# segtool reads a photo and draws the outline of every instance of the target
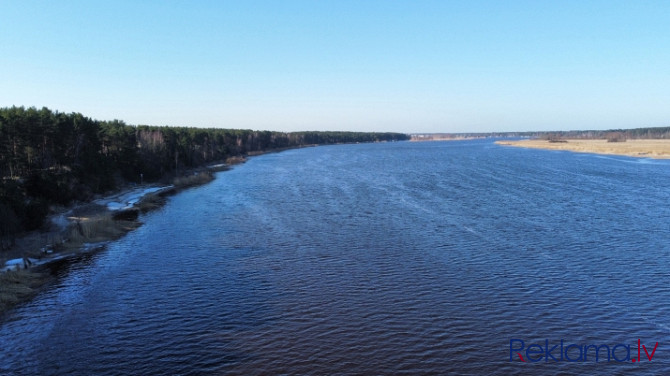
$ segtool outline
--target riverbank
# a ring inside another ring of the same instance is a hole
[[[172,184],[159,186],[151,185],[129,187],[86,203],[81,203],[60,209],[48,217],[48,227],[39,231],[34,231],[17,238],[13,247],[0,255],[0,265],[3,269],[0,273],[0,314],[33,297],[53,278],[49,265],[79,254],[97,252],[105,248],[106,244],[121,237],[142,225],[138,215],[159,208],[166,203],[167,197],[188,188],[208,183],[214,179],[214,172],[228,169],[230,165],[246,162],[246,157],[235,157],[223,163],[192,171],[184,175],[173,179]]]
[[[537,140],[533,139],[531,140],[522,140],[510,141],[506,140],[496,141],[496,144],[507,146],[551,150],[560,150],[584,153],[590,153],[608,155],[616,155],[645,158],[666,159],[670,159],[670,140],[662,139],[637,139],[627,140],[623,142],[609,142],[606,140],[593,140],[571,139],[557,141]]]

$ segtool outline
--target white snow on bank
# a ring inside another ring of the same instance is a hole
[[[3,272],[15,270],[24,269],[25,266],[24,259],[20,258],[16,258],[18,259],[12,259],[5,262],[5,265],[2,270]],[[40,260],[35,259],[31,258],[27,258],[27,260],[31,263],[28,265],[36,265],[40,263]]]
[[[25,258],[30,262],[27,266],[32,267],[46,264],[72,256],[74,254],[55,254],[39,259],[31,258]],[[6,261],[4,266],[0,267],[0,273],[10,271],[15,271],[25,269],[27,264],[22,257]],[[78,253],[96,251],[94,250],[101,249],[108,245],[111,241],[102,241],[104,242],[90,243],[84,243],[78,251]]]
[[[132,208],[134,204],[140,201],[145,195],[161,191],[162,190],[171,188],[174,186],[170,185],[171,186],[143,188],[138,188],[113,196],[103,198],[93,201],[97,204],[105,206],[111,211],[122,210]]]

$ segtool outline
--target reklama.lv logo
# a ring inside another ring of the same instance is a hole
[[[646,346],[642,344],[640,339],[637,340],[637,348],[632,347],[634,357],[631,358],[631,345],[621,343],[613,346],[604,344],[600,345],[591,344],[585,345],[573,343],[566,345],[562,338],[559,343],[550,347],[550,342],[546,338],[543,344],[537,343],[531,344],[526,347],[524,341],[520,339],[510,339],[509,356],[509,361],[535,362],[539,362],[543,360],[546,362],[557,362],[561,361],[576,362],[593,362],[605,361],[609,362],[613,360],[617,362],[641,362],[645,360],[642,356],[642,349],[648,361],[652,361],[658,346],[657,341],[650,353]],[[635,358],[635,350],[637,350],[637,355]]]

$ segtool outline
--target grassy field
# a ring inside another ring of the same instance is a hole
[[[670,140],[628,140],[624,142],[608,142],[605,140],[574,140],[570,139],[563,142],[551,142],[544,140],[496,141],[497,144],[509,146],[540,149],[555,150],[562,150],[585,153],[590,153],[612,155],[618,155],[647,158],[666,159],[670,159]]]

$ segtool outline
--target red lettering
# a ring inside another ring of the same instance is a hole
[[[645,345],[642,345],[642,346],[649,361],[651,361],[657,348],[658,344],[658,342],[657,341],[652,352],[650,356]]]

